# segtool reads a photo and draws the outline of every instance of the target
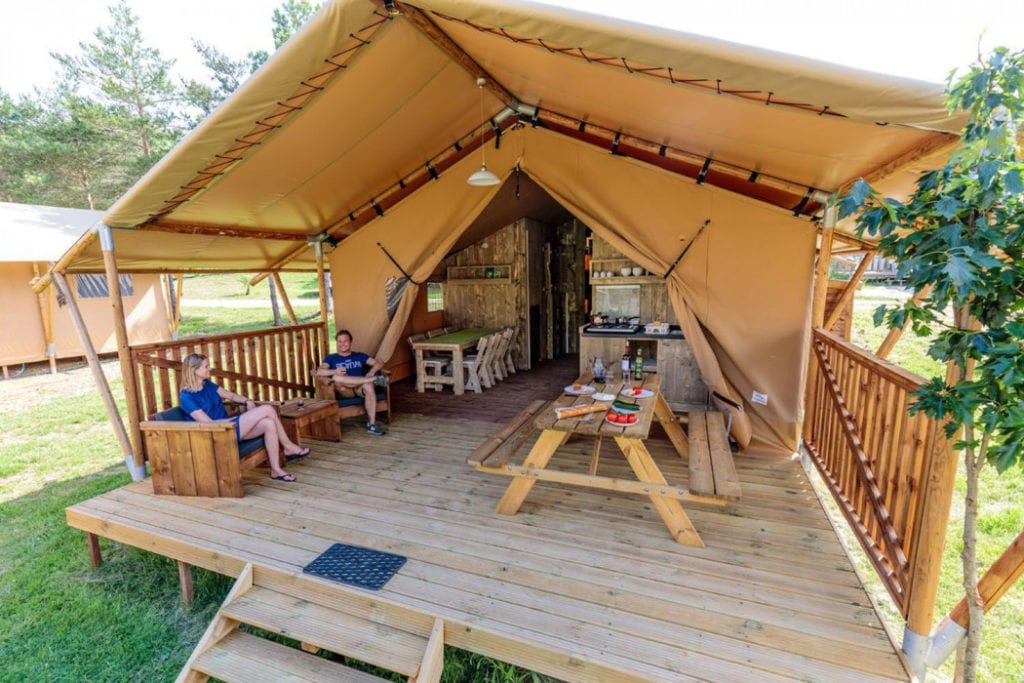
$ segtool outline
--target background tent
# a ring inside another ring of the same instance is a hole
[[[465,185],[485,143],[488,165],[503,177],[523,172],[558,203],[650,272],[668,275],[673,307],[698,355],[706,384],[745,405],[736,432],[741,441],[792,451],[797,442],[806,358],[816,226],[826,196],[861,176],[899,192],[918,169],[955,144],[961,121],[946,114],[941,86],[874,74],[690,35],[523,2],[488,0],[417,0],[395,3],[396,15],[372,0],[331,1],[222,107],[212,114],[103,217],[115,230],[117,265],[126,270],[244,266],[256,271],[284,269],[312,258],[306,239],[338,243],[330,258],[338,322],[355,331],[361,345],[386,357],[398,341],[414,286],[390,325],[384,309],[384,279],[402,275],[377,244],[384,245],[413,280],[421,282],[498,192]],[[97,244],[83,242],[59,266],[71,272],[100,269]],[[692,240],[692,248],[676,269],[671,265]],[[767,396],[766,403],[750,401],[754,391]]]
[[[59,305],[52,288],[36,296],[29,283],[41,275],[84,233],[100,221],[103,212],[75,209],[0,203],[0,307],[3,323],[0,327],[0,365],[7,366],[46,360],[48,342],[52,342],[54,358],[78,357],[84,354],[80,339],[65,308]],[[134,343],[162,341],[171,337],[165,294],[160,275],[124,275],[131,292],[124,295],[130,341]],[[84,275],[70,278],[72,293],[77,299],[93,344],[99,352],[116,351],[116,343],[104,275]]]

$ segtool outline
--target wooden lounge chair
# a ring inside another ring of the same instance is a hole
[[[185,413],[180,406],[155,414],[152,420],[139,423],[151,468],[154,493],[165,495],[219,497],[244,497],[241,479],[242,473],[267,462],[267,454],[263,437],[237,441],[234,423],[187,421]]]
[[[514,358],[515,343],[518,337],[519,327],[516,326],[510,329],[509,342],[506,347],[504,357],[504,361],[507,374],[516,374],[516,368]]]
[[[364,398],[354,393],[339,391],[334,382],[328,378],[317,375],[314,369],[313,376],[316,389],[316,397],[320,399],[334,400],[338,404],[338,420],[357,416],[366,415]],[[390,371],[384,369],[381,374],[389,379],[388,385],[384,387],[375,387],[377,400],[377,413],[386,412],[386,421],[389,425],[392,420],[390,401]]]

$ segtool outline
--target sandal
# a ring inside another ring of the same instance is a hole
[[[295,462],[301,460],[310,455],[311,451],[308,447],[305,447],[293,454],[285,454],[285,462],[290,463]]]
[[[290,473],[286,473],[279,476],[271,476],[272,479],[275,480],[287,482],[296,482],[296,477]]]

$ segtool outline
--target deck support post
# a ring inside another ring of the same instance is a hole
[[[298,324],[297,317],[291,304],[279,273],[275,271],[272,275],[277,291],[283,302],[290,322],[293,326]]]
[[[108,382],[101,366],[76,300],[72,295],[63,273],[53,270],[51,274],[53,283],[68,303],[68,308],[75,328],[78,334],[93,377],[105,406],[108,416],[130,472],[134,481],[138,481],[145,477],[145,465],[141,469],[141,475],[137,480],[138,470],[135,466],[131,443],[115,402]]]
[[[90,532],[86,532],[86,538],[91,568],[95,570],[99,568],[102,563],[102,557],[97,535]]]
[[[139,427],[140,417],[135,369],[132,362],[126,323],[126,319],[115,257],[113,240],[111,228],[100,222],[98,229],[108,288],[108,294],[112,308],[113,319],[117,343],[117,350],[120,363],[128,416],[129,428],[133,457],[128,465],[134,481],[141,481],[145,476],[145,462],[143,457],[141,432]]]
[[[180,582],[182,595],[182,601],[185,607],[191,606],[194,600],[194,594],[192,565],[188,563],[179,560],[177,563]]]

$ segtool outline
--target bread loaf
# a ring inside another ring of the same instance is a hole
[[[554,410],[558,419],[562,419],[570,417],[576,417],[592,413],[607,411],[608,406],[596,403],[582,406],[558,407]]]

